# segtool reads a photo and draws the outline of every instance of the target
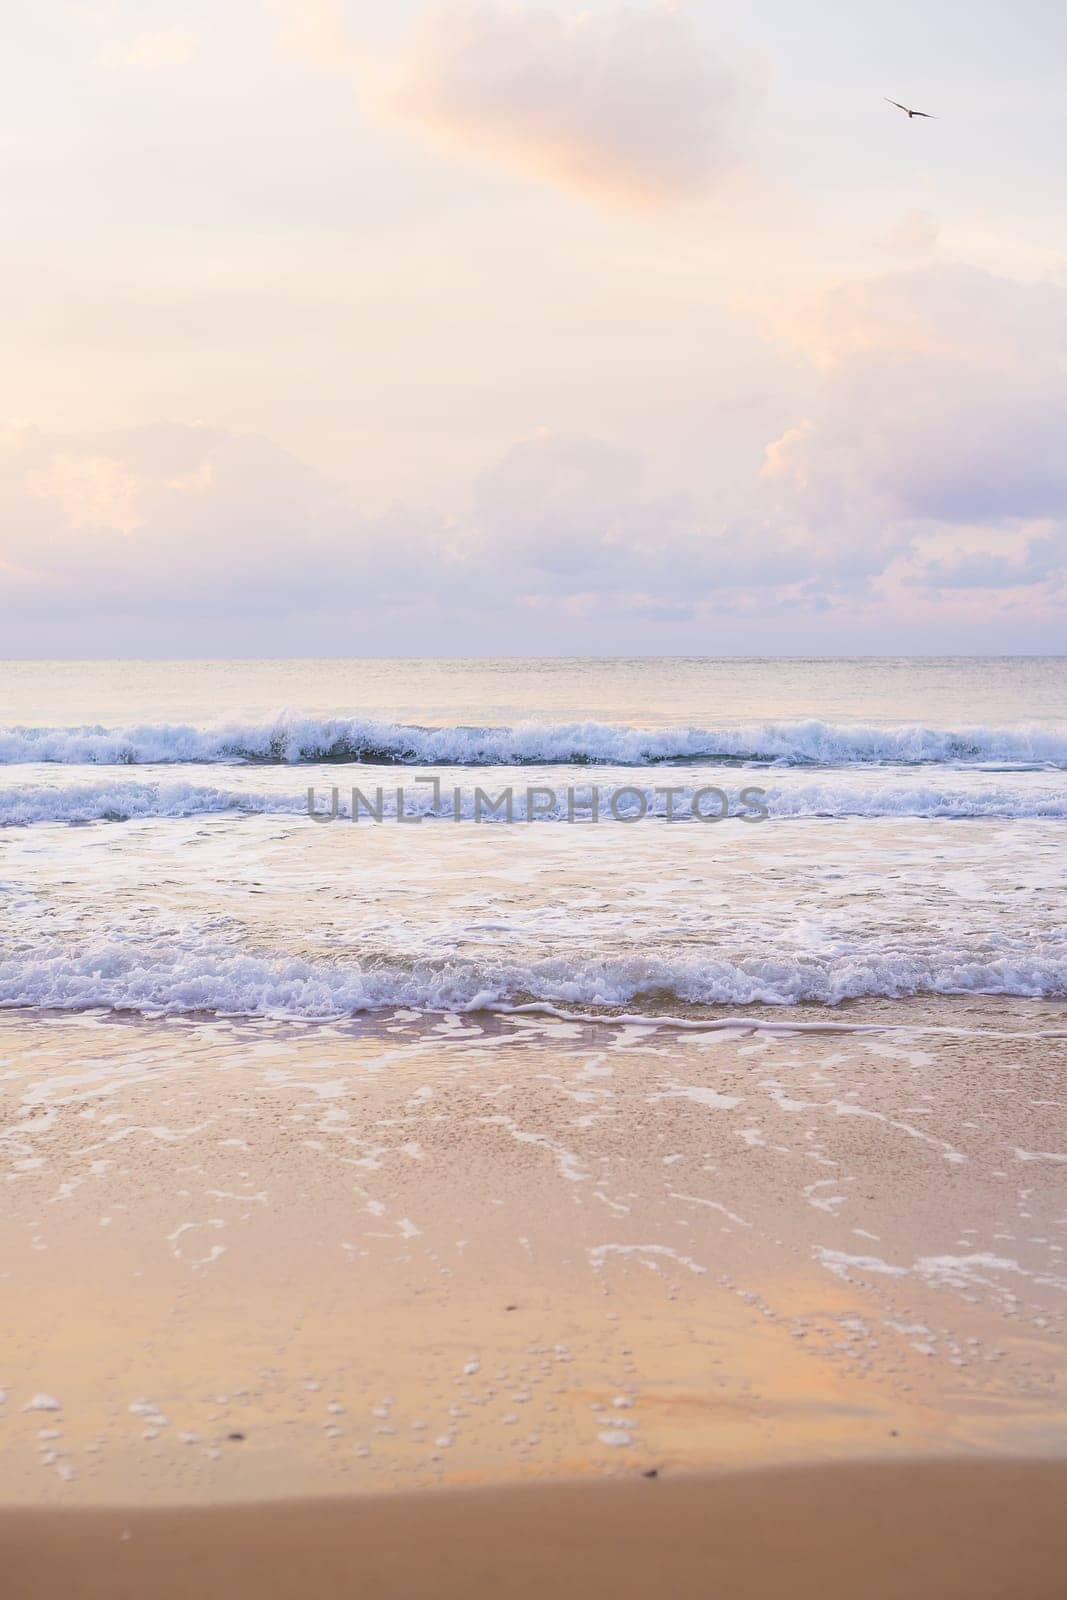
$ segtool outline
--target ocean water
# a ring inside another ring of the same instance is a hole
[[[66,1009],[326,1020],[538,1007],[595,1015],[884,1025],[937,1002],[940,1015],[1016,1027],[1021,1013],[1054,1028],[1067,986],[1067,658],[862,660],[601,660],[0,663],[0,1006],[31,1011]]]

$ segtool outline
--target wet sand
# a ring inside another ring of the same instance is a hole
[[[1051,1595],[1063,1562],[1064,1421],[1063,1042],[1046,1031],[803,1033],[604,1026],[539,1017],[428,1019],[400,1011],[372,1028],[82,1016],[0,1017],[3,1345],[0,1363],[0,1545],[18,1597],[333,1593],[542,1595],[549,1583],[580,1595],[780,1593],[783,1562],[795,1595]]]
[[[296,1600],[373,1594],[387,1600],[542,1600],[547,1593],[577,1600],[620,1600],[659,1593],[690,1600],[718,1594],[737,1600],[810,1600],[1056,1600],[1063,1594],[1067,1465],[912,1462],[745,1472],[694,1479],[491,1489],[218,1509],[0,1514],[0,1543],[8,1592],[22,1600],[181,1600]]]

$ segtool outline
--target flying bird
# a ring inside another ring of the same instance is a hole
[[[939,120],[934,114],[926,113],[922,111],[912,109],[885,96],[888,103],[905,112],[909,119],[917,117],[929,118],[935,120]]]

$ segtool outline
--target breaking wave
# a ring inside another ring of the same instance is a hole
[[[234,947],[166,940],[127,940],[112,934],[80,945],[39,944],[0,961],[0,1008],[101,1009],[145,1014],[208,1013],[234,1017],[282,1017],[320,1021],[397,1008],[442,1012],[505,1011],[533,1003],[653,1010],[663,1006],[836,1004],[850,999],[950,995],[997,995],[1045,998],[1067,996],[1067,929],[1040,940],[993,936],[982,951],[958,948],[877,950],[861,943],[822,954],[760,954],[730,959],[696,951],[662,956],[642,953],[575,959],[570,955],[526,960],[451,957],[408,964],[392,959],[329,962],[242,952]]]
[[[529,722],[509,727],[419,727],[351,718],[319,719],[284,713],[265,723],[229,724],[203,729],[177,723],[126,727],[0,728],[0,764],[41,763],[116,765],[200,763],[275,763],[354,762],[411,765],[521,766],[531,764],[607,764],[635,766],[672,762],[770,763],[809,765],[981,763],[1067,767],[1067,730],[1030,726],[931,728],[919,725],[834,724],[816,720],[769,722],[715,729],[641,729],[595,722],[564,724]]]

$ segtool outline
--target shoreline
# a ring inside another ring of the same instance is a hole
[[[406,1021],[417,1018],[427,1032],[443,1023],[485,1025],[546,1021],[593,1029],[645,1029],[669,1034],[746,1033],[793,1035],[927,1034],[957,1039],[1039,1042],[1067,1039],[1067,995],[1027,995],[978,990],[963,990],[894,995],[852,996],[833,1002],[805,998],[786,1002],[749,1001],[741,1003],[684,1002],[684,1012],[650,994],[641,997],[643,1009],[537,999],[492,1002],[478,1005],[416,1006],[390,1002],[345,1012],[302,1013],[288,1010],[228,1011],[212,1006],[178,1008],[122,1006],[93,1001],[50,1005],[0,998],[0,1015],[28,1028],[82,1019],[113,1027],[221,1025],[237,1030],[290,1029],[301,1035],[317,1029],[346,1030],[356,1037],[383,1031],[399,1017]]]
[[[551,1585],[562,1600],[622,1600],[661,1591],[681,1600],[721,1593],[733,1600],[763,1600],[788,1590],[792,1600],[1003,1600],[1052,1600],[1060,1594],[1067,1551],[1067,1460],[943,1461],[908,1459],[749,1469],[675,1477],[431,1490],[316,1500],[173,1508],[0,1510],[0,1549],[10,1590],[24,1600],[178,1600],[194,1592],[200,1600],[296,1600],[310,1594],[476,1600],[542,1600]]]

